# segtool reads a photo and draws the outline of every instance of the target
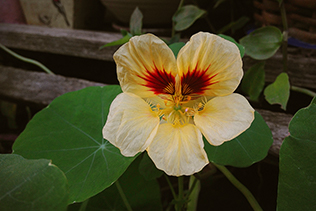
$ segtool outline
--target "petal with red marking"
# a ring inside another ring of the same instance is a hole
[[[221,97],[216,97],[207,102],[204,106],[204,109],[196,114],[195,113],[194,120],[195,124],[199,129],[210,144],[217,146],[236,137],[249,128],[251,124],[254,119],[254,110],[243,96],[234,93],[230,95]]]
[[[235,44],[220,37],[213,34],[200,32],[192,36],[190,40],[180,51],[177,59],[177,63],[181,80],[182,92],[190,94],[194,94],[210,96],[219,96],[231,94],[238,86],[243,75],[242,62],[240,55],[239,50]]]
[[[143,98],[161,94],[173,94],[175,87],[175,79],[177,72],[176,61],[173,53],[169,47],[159,38],[151,34],[144,35],[132,37],[129,42],[120,47],[114,55],[114,59],[117,65],[117,72],[119,81],[123,91],[133,93]]]

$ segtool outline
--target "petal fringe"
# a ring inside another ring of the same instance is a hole
[[[144,151],[152,141],[158,129],[159,123],[159,117],[157,113],[153,111],[149,105],[141,98],[136,95],[129,93],[120,93],[114,100],[111,105],[108,117],[105,125],[103,129],[103,137],[116,147],[120,149],[121,153],[125,156],[133,156],[140,152]]]
[[[250,105],[246,99],[242,96],[238,94],[232,94],[227,96],[221,97],[216,97],[207,102],[204,106],[204,109],[198,113],[194,116],[194,120],[195,124],[200,130],[209,143],[216,146],[219,145],[236,137],[249,128],[251,124],[254,119],[254,109]]]
[[[190,124],[182,126],[175,126],[170,123],[166,123],[160,125],[157,133],[153,141],[149,146],[147,150],[149,155],[155,164],[157,168],[162,170],[166,172],[166,174],[174,176],[187,175],[191,175],[195,173],[200,171],[203,167],[209,163],[206,153],[203,148],[204,146],[201,133],[199,131],[194,125]]]

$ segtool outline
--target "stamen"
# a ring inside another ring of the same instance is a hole
[[[170,105],[167,105],[171,102],[170,101],[165,99],[164,102],[165,106],[168,107]]]
[[[193,108],[191,108],[187,107],[185,110],[185,115],[188,116],[194,116],[196,112],[197,111]]]

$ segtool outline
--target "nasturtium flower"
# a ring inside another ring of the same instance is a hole
[[[210,144],[217,146],[236,137],[250,126],[254,118],[254,110],[243,96],[233,93],[239,84],[243,75],[242,62],[239,51],[236,45],[214,34],[200,32],[192,36],[179,52],[176,59],[171,49],[162,40],[151,34],[142,35],[131,38],[129,42],[120,47],[113,56],[117,66],[117,74],[123,93],[119,94],[112,102],[107,120],[103,130],[103,137],[118,148],[124,156],[134,156],[138,153],[146,150],[157,168],[163,170],[169,175],[179,176],[192,174],[198,172],[209,163],[204,147],[203,135]]]

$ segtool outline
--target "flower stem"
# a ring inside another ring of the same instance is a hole
[[[173,196],[176,201],[177,197],[177,196],[173,187],[167,175],[165,173],[164,175],[166,180],[169,186]]]
[[[303,88],[295,86],[291,86],[291,90],[293,91],[300,92],[304,94],[308,95],[312,97],[316,97],[316,93],[310,90]]]
[[[287,53],[288,37],[288,25],[287,20],[286,11],[284,3],[284,0],[282,0],[280,4],[280,9],[282,21],[283,29],[283,40],[282,45],[283,63],[283,72],[287,72],[288,68],[288,57]]]
[[[183,190],[184,192],[183,183],[183,176],[179,176],[181,177],[178,177],[178,189],[179,193],[178,191],[178,196],[180,199],[183,198],[184,194]]]
[[[190,177],[190,185],[188,193],[186,194],[186,198],[184,199],[188,199],[193,191],[198,181],[198,179],[192,175]],[[193,181],[192,183],[192,179],[193,177]]]
[[[24,57],[14,52],[7,48],[3,45],[0,42],[0,48],[2,49],[11,55],[25,62],[30,63],[39,67],[45,71],[46,73],[54,75],[55,74],[51,71],[45,66],[41,63],[35,60]]]
[[[186,193],[185,201],[189,202],[188,203],[187,207],[187,211],[195,211],[197,207],[199,193],[201,188],[200,181],[193,175],[190,176],[189,186],[189,190],[187,194]]]
[[[179,176],[181,177],[178,177],[178,196],[176,201],[175,210],[178,211],[182,211],[184,207],[184,191],[183,184],[184,186],[183,181],[184,183],[183,178],[183,176]]]
[[[235,187],[241,191],[248,201],[252,208],[256,211],[262,211],[262,209],[257,201],[250,191],[241,183],[237,180],[225,166],[218,165],[214,163],[213,163],[226,177]]]
[[[132,211],[132,209],[127,199],[121,186],[118,180],[115,182],[115,183],[119,193],[128,211]]]

